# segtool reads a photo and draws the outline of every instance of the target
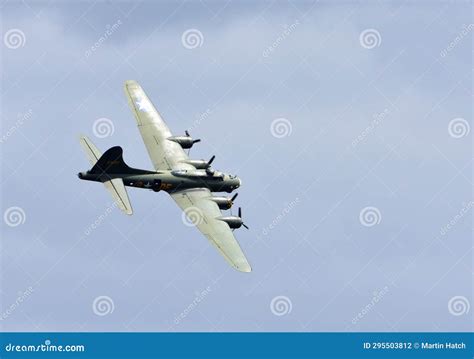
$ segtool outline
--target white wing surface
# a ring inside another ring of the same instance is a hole
[[[190,222],[194,224],[218,250],[231,266],[242,272],[250,272],[251,268],[236,239],[230,227],[224,222],[218,219],[222,215],[217,204],[209,199],[212,195],[209,189],[201,188],[187,190],[172,194],[171,195],[178,205],[186,214]]]
[[[169,129],[158,112],[141,87],[136,81],[126,81],[125,86],[125,92],[131,109],[134,114],[139,129],[155,170],[195,169],[194,167],[182,162],[188,159],[187,155],[178,143],[168,140],[172,135]]]

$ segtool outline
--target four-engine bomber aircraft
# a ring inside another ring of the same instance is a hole
[[[117,204],[126,214],[132,215],[132,209],[125,186],[150,189],[156,192],[166,190],[192,222],[208,239],[234,268],[243,272],[250,272],[251,268],[233,234],[233,230],[242,226],[249,228],[243,223],[240,207],[237,216],[223,216],[220,210],[230,209],[237,194],[232,197],[214,196],[212,192],[231,192],[240,187],[242,181],[236,176],[222,173],[210,168],[215,156],[208,160],[190,160],[184,150],[201,140],[194,140],[186,130],[185,136],[173,136],[163,119],[138,83],[134,81],[125,81],[125,92],[130,106],[135,116],[140,132],[154,167],[155,171],[137,169],[129,167],[124,161],[122,148],[118,146],[112,147],[103,154],[96,147],[87,137],[81,136],[80,141],[92,165],[90,171],[78,173],[79,179],[102,182],[110,193]]]

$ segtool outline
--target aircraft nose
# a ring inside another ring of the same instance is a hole
[[[238,179],[238,187],[240,187],[242,183],[241,179],[239,177]]]

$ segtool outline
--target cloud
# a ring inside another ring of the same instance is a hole
[[[262,303],[268,315],[268,299],[280,293],[283,285],[294,306],[289,326],[297,331],[318,302],[321,308],[361,269],[360,276],[351,283],[360,290],[373,291],[373,282],[393,278],[439,229],[438,222],[447,222],[453,215],[448,208],[457,208],[470,194],[470,185],[451,165],[461,168],[469,159],[469,138],[452,139],[447,130],[450,119],[462,117],[471,122],[471,98],[466,83],[468,42],[460,43],[440,64],[435,58],[449,43],[469,14],[460,6],[441,13],[442,5],[430,7],[412,5],[355,7],[349,4],[288,4],[276,3],[265,10],[266,3],[245,6],[235,2],[222,9],[219,4],[190,3],[157,5],[145,2],[133,9],[132,3],[98,3],[85,12],[91,3],[43,8],[38,18],[18,4],[6,4],[3,28],[20,28],[26,35],[25,47],[2,52],[3,102],[2,134],[17,125],[2,146],[2,190],[5,207],[18,206],[25,209],[28,219],[24,226],[5,231],[7,272],[5,287],[9,292],[18,286],[27,287],[32,280],[9,259],[16,257],[35,280],[53,267],[47,280],[29,300],[28,315],[39,322],[46,309],[54,314],[45,329],[71,328],[68,320],[88,320],[87,330],[103,330],[90,309],[93,298],[108,294],[115,302],[114,321],[107,329],[120,330],[147,304],[150,311],[138,317],[131,329],[156,331],[158,322],[174,319],[165,310],[175,304],[178,314],[196,288],[207,288],[211,279],[224,277],[200,310],[214,322],[226,314],[225,330],[254,329],[252,320],[266,321],[254,303]],[[78,181],[76,173],[89,167],[77,142],[77,133],[93,134],[93,122],[104,117],[113,121],[114,133],[110,137],[93,139],[102,150],[117,144],[124,146],[126,162],[135,167],[152,167],[123,94],[123,81],[138,79],[175,134],[191,128],[193,136],[204,139],[191,152],[192,158],[207,158],[216,153],[216,166],[244,178],[238,201],[254,229],[272,221],[295,197],[302,201],[261,244],[253,231],[236,233],[255,270],[250,282],[225,271],[225,262],[193,228],[182,227],[180,210],[162,193],[129,191],[137,215],[124,219],[120,212],[113,212],[87,240],[74,247],[75,241],[104,209],[110,199],[100,185]],[[405,296],[407,292],[423,292],[443,274],[440,268],[449,268],[453,255],[439,249],[407,269],[401,289],[392,291],[387,301],[397,302],[400,308],[425,305],[425,298]],[[336,308],[327,308],[333,330],[342,330],[366,299],[347,308],[347,318]],[[384,219],[371,229],[360,225],[359,212],[364,207],[379,207]],[[468,231],[462,225],[450,234],[452,249],[457,255],[470,245]],[[408,331],[436,315],[435,304],[423,313],[406,317],[399,327]],[[359,45],[360,32],[375,27],[381,34],[381,45],[370,50]],[[189,29],[197,29],[203,34],[203,45],[190,50],[181,43],[182,34]],[[291,123],[291,134],[280,138],[272,136],[271,123],[281,117]],[[438,292],[450,298],[462,288],[440,281]],[[181,329],[209,329],[189,316]],[[186,295],[182,303],[175,302],[181,295],[166,286],[170,281]],[[44,247],[32,238],[47,227]],[[386,246],[373,265],[366,272],[363,265]],[[32,115],[18,127],[18,112],[26,113],[31,109]],[[15,316],[4,327],[17,328],[23,319]],[[399,237],[400,243],[390,241],[403,225],[410,226]],[[328,329],[316,320],[309,329]],[[246,317],[240,316],[241,310],[229,313],[228,307],[245,309]],[[69,300],[78,312],[60,306]],[[264,330],[281,330],[270,321]],[[374,117],[388,112],[374,127]],[[303,291],[298,278],[309,279]],[[157,291],[160,295],[157,302],[149,303]],[[452,271],[464,279],[461,267]],[[356,147],[352,142],[362,134]],[[450,328],[448,321],[439,326]]]

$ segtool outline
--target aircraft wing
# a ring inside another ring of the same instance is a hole
[[[194,170],[195,168],[191,165],[182,162],[188,159],[187,155],[179,144],[166,139],[172,136],[172,134],[160,115],[139,84],[135,81],[125,81],[125,92],[131,109],[134,114],[139,129],[155,170],[164,170],[189,169]]]
[[[240,271],[245,272],[250,272],[251,268],[236,239],[230,227],[224,222],[218,219],[222,214],[217,204],[210,199],[212,195],[209,189],[201,188],[186,190],[171,194],[171,196],[188,217],[190,223],[192,223],[201,231],[223,256],[231,266]]]

